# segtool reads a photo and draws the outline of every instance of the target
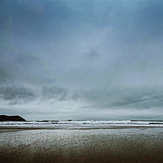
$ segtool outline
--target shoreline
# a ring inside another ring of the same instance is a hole
[[[163,157],[162,153],[163,149],[163,128],[145,127],[147,128],[131,128],[101,129],[88,129],[84,130],[64,129],[49,129],[45,128],[40,129],[30,128],[24,130],[19,128],[15,128],[5,129],[3,130],[9,130],[9,132],[0,132],[0,158],[3,163],[11,163],[9,162],[18,163],[47,163],[77,163],[75,162],[83,163],[120,163],[138,163],[136,162],[145,163],[163,163]],[[14,132],[16,131],[22,131],[20,132]]]
[[[27,130],[20,130],[23,132],[4,132],[0,133],[0,158],[3,163],[11,163],[9,162],[18,163],[47,163],[45,162],[52,163],[77,163],[75,162],[84,163],[120,163],[138,163],[136,162],[145,163],[163,163],[163,157],[162,153],[163,149],[163,128],[148,128],[147,130],[143,130],[140,128],[127,128],[125,129],[103,129],[99,130],[95,129],[89,130],[63,130],[43,129],[35,130],[31,129]],[[11,130],[17,130],[15,129],[8,129]]]
[[[5,125],[7,126],[0,126],[0,131],[3,130],[11,130],[9,129],[14,130],[36,130],[43,129],[47,130],[45,129],[57,130],[61,129],[62,130],[89,130],[94,129],[92,130],[97,129],[97,130],[100,129],[135,129],[133,128],[138,129],[140,129],[161,128],[163,129],[163,126],[148,126],[150,125],[146,126],[142,125],[126,126],[113,125],[109,126],[9,126]]]

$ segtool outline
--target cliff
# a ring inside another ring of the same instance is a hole
[[[0,121],[27,121],[25,119],[17,115],[18,116],[10,116],[4,115],[0,115]]]

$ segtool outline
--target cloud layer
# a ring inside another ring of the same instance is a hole
[[[112,0],[92,0],[88,1],[84,0],[72,0],[68,1],[64,0],[59,1],[57,0],[35,0],[31,1],[21,0],[1,0],[0,5],[0,96],[1,103],[0,110],[3,114],[19,114],[19,111],[30,119],[35,117],[42,118],[47,113],[46,119],[54,116],[62,119],[71,117],[76,117],[80,119],[88,118],[97,119],[109,118],[110,113],[115,118],[128,116],[147,117],[162,115],[162,101],[163,69],[162,62],[163,58],[162,54],[163,48],[163,10],[162,12],[163,2],[160,0],[148,0],[144,1],[140,0],[120,0],[116,1]],[[116,112],[120,109],[122,111]]]

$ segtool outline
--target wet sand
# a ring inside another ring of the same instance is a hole
[[[98,129],[100,128],[92,129],[88,128],[78,129],[66,128],[59,129],[27,128],[8,127],[8,128],[0,127],[0,162],[7,163],[25,163],[23,162],[30,163],[77,163],[130,163],[163,163],[163,128],[159,128],[135,127],[130,128],[124,127],[117,127],[105,129]]]

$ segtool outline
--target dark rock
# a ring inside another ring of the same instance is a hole
[[[0,121],[27,121],[25,119],[17,115],[18,116],[10,116],[4,115],[0,115]]]

